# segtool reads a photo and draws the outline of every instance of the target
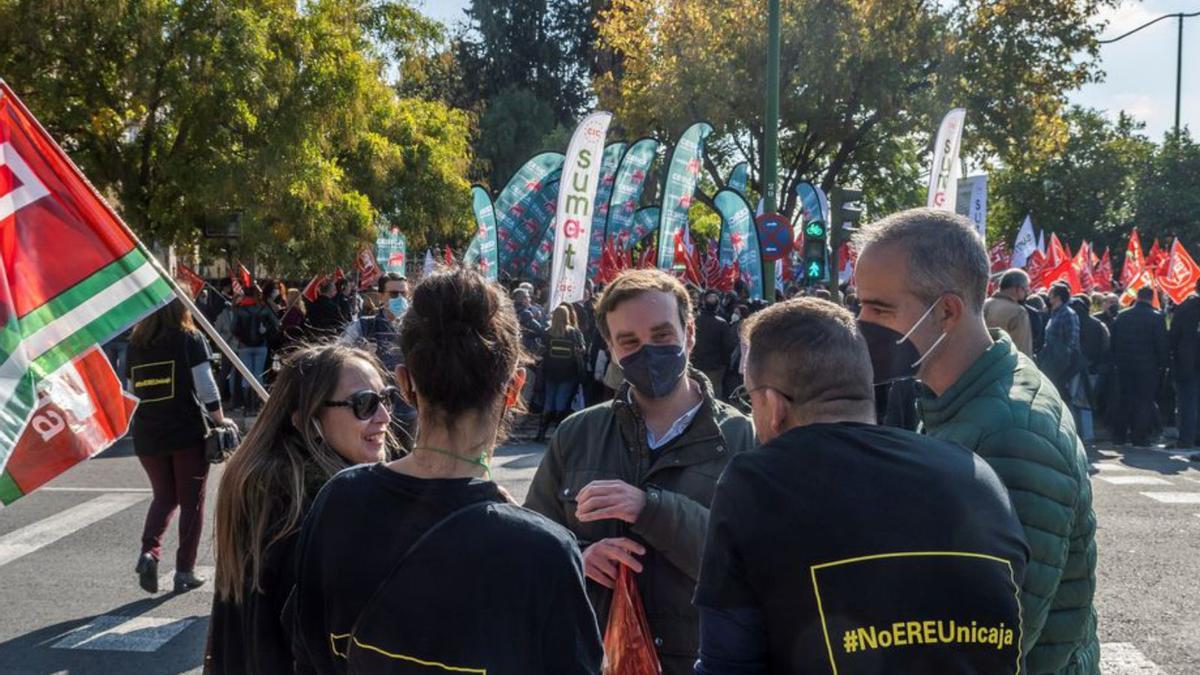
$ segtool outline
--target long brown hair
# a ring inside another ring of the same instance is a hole
[[[337,343],[303,347],[291,353],[285,360],[267,402],[253,427],[228,463],[221,479],[217,500],[215,532],[216,590],[220,598],[242,603],[247,574],[253,590],[261,593],[261,574],[265,549],[296,531],[309,501],[327,480],[349,464],[322,440],[314,422],[324,402],[334,395],[343,367],[357,359],[384,373],[373,353]],[[292,423],[294,414],[299,424]]]
[[[165,338],[183,332],[193,333],[197,331],[191,313],[179,299],[175,298],[166,305],[144,319],[136,325],[131,334],[130,341],[132,345],[141,348],[148,347],[159,342]]]

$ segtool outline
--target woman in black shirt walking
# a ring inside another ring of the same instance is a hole
[[[134,416],[133,437],[135,452],[151,483],[153,496],[145,521],[141,552],[136,568],[142,589],[152,593],[158,591],[158,562],[161,556],[161,542],[175,510],[179,509],[179,544],[176,556],[175,592],[187,591],[201,585],[207,580],[193,574],[203,525],[205,487],[209,466],[205,456],[204,441],[207,431],[203,417],[205,410],[217,424],[235,424],[223,416],[219,394],[210,363],[211,356],[207,342],[195,327],[190,313],[177,298],[139,323],[131,334],[127,365],[131,391],[141,400]]]
[[[385,455],[390,408],[395,401],[395,389],[384,386],[383,371],[371,353],[347,346],[333,344],[299,349],[286,358],[262,414],[225,469],[221,480],[216,512],[216,585],[205,664],[208,673],[274,674],[292,671],[291,641],[280,616],[294,581],[294,551],[300,524],[321,487],[336,473],[355,464],[381,461]]]
[[[576,675],[599,673],[602,656],[599,633],[585,591],[580,555],[571,533],[537,514],[510,503],[498,485],[485,479],[506,413],[515,405],[524,382],[519,326],[509,299],[474,272],[455,270],[429,275],[417,286],[401,328],[400,343],[405,358],[396,378],[405,397],[418,411],[418,433],[412,453],[394,462],[357,467],[340,473],[323,488],[305,522],[300,536],[294,609],[297,670],[324,673],[486,672],[490,675]]]

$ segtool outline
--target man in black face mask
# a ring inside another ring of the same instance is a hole
[[[689,295],[679,280],[659,270],[636,270],[623,273],[605,289],[596,306],[596,320],[610,353],[622,369],[626,382],[613,399],[570,416],[559,426],[531,484],[526,506],[569,528],[581,544],[590,595],[601,626],[606,624],[613,588],[622,566],[634,572],[664,675],[691,675],[699,643],[698,611],[692,606],[712,497],[719,476],[733,454],[753,447],[753,429],[750,420],[714,397],[710,382],[700,371],[688,367],[688,355],[695,343],[695,328]]]
[[[1099,649],[1093,603],[1096,558],[1095,525],[1087,461],[1070,413],[1053,386],[1030,359],[1018,351],[1008,336],[999,331],[989,332],[981,315],[989,272],[988,254],[972,223],[961,216],[926,208],[900,212],[860,231],[854,241],[860,253],[855,275],[861,303],[860,327],[867,342],[876,381],[915,376],[919,381],[918,410],[926,433],[938,439],[959,443],[986,459],[1007,487],[1031,548],[1031,561],[1022,587],[1023,649],[1030,673],[1098,673]]]
[[[724,398],[723,384],[732,353],[737,345],[737,336],[727,320],[717,314],[720,302],[718,291],[709,290],[701,298],[701,309],[696,321],[696,344],[693,356],[694,365],[704,373],[711,383],[718,398]]]

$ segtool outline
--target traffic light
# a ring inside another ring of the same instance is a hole
[[[807,284],[816,284],[825,281],[827,267],[827,239],[828,231],[827,224],[820,219],[811,221],[804,226],[803,276]]]
[[[862,191],[844,188],[837,188],[835,192],[835,199],[837,208],[836,217],[833,222],[837,224],[839,231],[843,230],[847,226],[853,227],[861,220],[862,208],[855,204],[863,199]]]

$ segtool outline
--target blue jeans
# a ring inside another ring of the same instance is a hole
[[[547,379],[545,382],[543,411],[549,413],[571,411],[571,402],[578,385],[576,380],[555,380]]]
[[[1194,446],[1196,441],[1197,421],[1200,416],[1200,377],[1193,376],[1177,379],[1175,383],[1176,391],[1177,421],[1180,444],[1186,446]]]
[[[258,347],[247,347],[243,346],[238,349],[238,355],[248,369],[254,376],[256,381],[261,385],[263,381],[262,377],[266,366],[266,358],[268,350],[267,346],[263,345]],[[249,406],[249,402],[257,399],[257,395],[249,389],[249,383],[246,383],[246,391],[244,400]]]

